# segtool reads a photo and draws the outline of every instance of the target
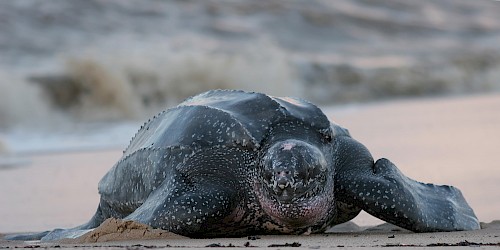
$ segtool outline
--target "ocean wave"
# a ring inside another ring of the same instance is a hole
[[[393,98],[478,93],[500,90],[500,51],[497,44],[500,33],[500,22],[497,16],[499,6],[487,1],[452,0],[404,3],[398,0],[377,2],[341,0],[332,5],[330,1],[200,1],[170,1],[138,3],[134,1],[54,1],[43,3],[28,0],[21,3],[8,1],[0,3],[0,12],[6,21],[0,28],[1,33],[12,35],[0,37],[0,131],[19,127],[56,129],[64,124],[107,121],[142,120],[178,103],[187,97],[210,89],[225,88],[264,92],[272,95],[301,97],[318,104],[336,104],[368,102]]]
[[[0,128],[23,125],[24,124],[29,126],[31,124],[35,125],[50,120],[50,113],[51,109],[47,102],[43,97],[39,89],[29,83],[21,76],[11,73],[0,71]]]
[[[144,118],[180,102],[187,97],[212,89],[240,89],[252,91],[259,91],[277,95],[299,95],[298,84],[293,76],[292,69],[285,55],[270,51],[265,57],[255,56],[250,53],[240,54],[228,54],[205,52],[179,52],[157,51],[154,58],[146,54],[133,57],[126,57],[125,53],[104,58],[87,55],[83,57],[73,57],[66,62],[62,71],[55,74],[30,76],[31,88],[36,88],[44,93],[45,99],[53,109],[61,111],[78,120],[90,121]]]
[[[420,62],[408,65],[372,68],[361,67],[351,64],[340,64],[310,60],[295,60],[276,48],[267,48],[267,52],[263,53],[263,47],[250,51],[237,54],[205,52],[157,52],[155,59],[147,55],[128,57],[121,55],[103,58],[87,55],[68,59],[60,72],[42,75],[35,75],[25,78],[4,74],[0,83],[0,127],[25,126],[45,124],[52,126],[58,122],[67,121],[82,122],[128,120],[145,119],[168,107],[175,105],[188,97],[210,89],[238,89],[262,92],[279,96],[298,96],[320,104],[338,104],[373,101],[390,98],[475,93],[500,90],[500,53],[496,51],[487,51],[469,52],[449,57],[444,60]]]

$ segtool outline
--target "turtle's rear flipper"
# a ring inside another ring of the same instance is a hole
[[[5,238],[6,240],[10,240],[29,241],[40,240],[44,242],[59,240],[65,238],[75,238],[79,237],[93,229],[84,229],[74,228],[72,229],[55,229],[51,231],[47,231],[38,233],[26,234],[18,234],[6,235]]]
[[[4,239],[11,240],[28,241],[39,240],[41,239],[49,233],[51,231],[46,231],[44,232],[35,233],[29,234],[18,234],[6,235]]]
[[[393,163],[386,159],[380,159],[374,165],[371,172],[364,174],[356,175],[355,184],[351,182],[351,188],[345,189],[354,200],[353,202],[364,210],[374,216],[391,223],[416,232],[449,231],[472,230],[479,229],[480,225],[473,211],[467,203],[460,191],[455,187],[443,185],[424,184],[411,179],[402,174]]]
[[[99,206],[95,214],[90,221],[82,225],[78,226],[74,228],[66,229],[55,229],[51,231],[47,231],[38,233],[26,234],[16,234],[6,235],[4,239],[11,240],[27,241],[40,240],[43,242],[59,240],[65,238],[76,238],[90,231],[94,228],[98,226],[106,219],[110,217],[111,209],[107,203],[101,199]],[[108,213],[103,213],[104,210]]]

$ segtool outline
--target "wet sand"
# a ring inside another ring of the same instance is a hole
[[[125,229],[120,231],[103,233],[103,229],[95,234],[100,236],[85,242],[69,241],[45,243],[35,242],[17,242],[0,240],[0,248],[41,248],[50,249],[59,248],[82,249],[137,249],[164,248],[182,248],[187,249],[211,247],[221,248],[230,247],[247,248],[272,248],[279,249],[291,247],[297,247],[305,249],[346,248],[362,248],[367,247],[381,249],[389,247],[425,249],[438,247],[465,246],[473,247],[500,246],[500,220],[486,224],[482,224],[483,229],[474,231],[462,232],[413,233],[389,226],[375,227],[365,231],[328,233],[304,236],[290,235],[279,235],[251,236],[239,238],[191,239],[167,233],[161,233],[152,229],[146,230],[142,227],[135,225],[133,229]],[[115,226],[109,229],[116,229]]]
[[[352,135],[368,147],[376,158],[385,157],[390,159],[408,176],[420,181],[454,185],[460,188],[481,221],[489,222],[500,217],[500,195],[499,191],[500,167],[497,158],[500,142],[500,94],[391,102],[351,107],[335,108],[324,108],[325,112],[335,121],[349,129]],[[36,231],[72,227],[86,222],[93,214],[98,203],[97,182],[120,157],[121,149],[97,152],[79,152],[26,156],[31,164],[1,169],[0,174],[1,204],[0,209],[0,233]],[[103,246],[131,246],[135,245],[160,247],[169,246],[203,247],[212,244],[243,246],[247,241],[251,246],[266,247],[275,243],[280,244],[298,242],[305,248],[319,248],[341,246],[348,247],[402,245],[428,246],[435,243],[466,244],[471,242],[480,243],[500,243],[500,230],[497,223],[491,223],[489,228],[472,232],[460,232],[419,234],[389,231],[323,234],[310,236],[264,236],[254,241],[246,238],[234,239],[208,239],[204,240],[178,239],[119,241],[98,245]],[[374,225],[381,222],[366,214],[353,220],[359,225]],[[25,246],[29,243],[0,241],[0,246]],[[75,244],[57,243],[46,246],[71,246]]]

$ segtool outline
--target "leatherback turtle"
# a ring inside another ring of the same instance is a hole
[[[101,180],[98,187],[101,197],[97,212],[88,223],[76,228],[22,236],[16,239],[37,239],[50,240],[80,235],[111,217],[135,221],[190,237],[230,237],[261,234],[302,234],[321,232],[331,226],[351,220],[362,210],[385,221],[416,232],[468,230],[479,229],[478,219],[456,187],[420,183],[405,176],[388,159],[380,159],[375,162],[367,149],[351,137],[347,130],[329,120],[317,106],[299,99],[275,97],[264,94],[230,90],[214,90],[189,98],[177,106],[161,113],[144,124],[135,136],[119,161]]]

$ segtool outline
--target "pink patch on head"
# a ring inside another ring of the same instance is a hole
[[[290,150],[297,144],[288,142],[286,144],[285,142],[282,146],[282,149],[285,150]]]

